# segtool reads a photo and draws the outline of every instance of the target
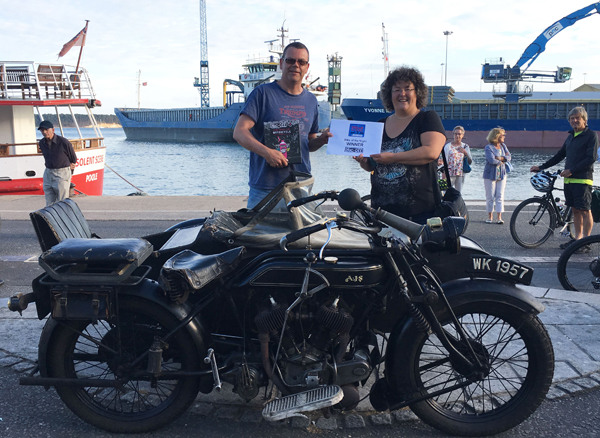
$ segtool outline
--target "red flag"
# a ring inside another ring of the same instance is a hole
[[[74,46],[83,46],[85,38],[87,32],[88,22],[86,25],[77,35],[64,45],[62,49],[58,55],[59,58],[67,54],[70,49]]]
[[[147,86],[147,82],[143,82],[142,84],[143,86]]]

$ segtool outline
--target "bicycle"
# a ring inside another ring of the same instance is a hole
[[[565,249],[561,255],[558,262],[557,269],[558,279],[565,290],[600,293],[600,235],[591,235],[574,242]]]
[[[510,232],[512,237],[517,244],[525,248],[535,248],[543,244],[553,234],[555,229],[560,227],[560,234],[574,239],[574,227],[571,207],[563,205],[560,198],[553,195],[553,190],[563,190],[554,187],[556,181],[562,170],[558,170],[554,173],[543,171],[536,174],[530,180],[532,185],[536,190],[546,194],[526,199],[515,208],[510,221]]]

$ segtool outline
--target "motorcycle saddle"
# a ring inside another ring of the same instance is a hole
[[[219,254],[211,255],[201,255],[189,250],[185,250],[180,252],[166,261],[161,270],[159,282],[164,289],[171,294],[181,289],[185,291],[200,289],[212,281],[222,277],[232,272],[239,264],[245,253],[245,248],[242,246]]]

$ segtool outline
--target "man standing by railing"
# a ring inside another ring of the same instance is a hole
[[[43,189],[45,194],[46,206],[69,197],[70,185],[72,172],[76,166],[77,158],[72,145],[67,139],[54,133],[54,125],[49,121],[42,121],[38,129],[44,138],[40,140],[39,145],[45,160],[46,169],[43,178]]]

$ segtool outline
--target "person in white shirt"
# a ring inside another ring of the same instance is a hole
[[[463,167],[464,158],[466,157],[469,164],[472,164],[472,158],[469,146],[462,141],[465,134],[465,129],[461,126],[456,126],[453,131],[454,140],[444,145],[444,151],[446,158],[452,186],[459,191],[462,191],[465,178],[465,174]]]

